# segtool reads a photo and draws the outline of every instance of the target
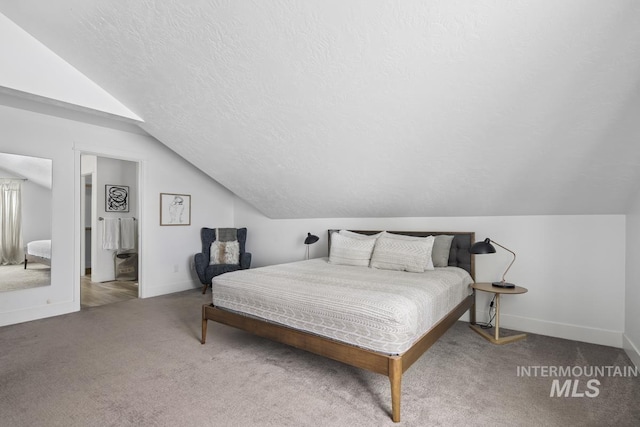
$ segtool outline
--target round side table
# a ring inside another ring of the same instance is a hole
[[[495,344],[504,344],[520,340],[525,338],[526,334],[513,335],[501,338],[499,334],[500,322],[500,298],[502,294],[522,294],[528,292],[527,288],[516,286],[513,288],[505,288],[493,286],[492,283],[476,283],[471,286],[472,288],[478,291],[494,293],[495,294],[496,310],[494,334],[493,336],[486,332],[486,330],[474,323],[469,325],[473,330],[489,341]],[[475,304],[474,307],[478,307]]]

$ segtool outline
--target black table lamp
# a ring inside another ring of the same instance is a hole
[[[319,239],[319,237],[311,234],[312,233],[308,233],[306,239],[305,237],[304,243],[307,247],[306,252],[306,259],[309,259],[309,246],[312,244],[316,243]]]
[[[513,288],[516,286],[513,284],[505,281],[505,276],[511,266],[515,262],[516,254],[512,251],[496,242],[488,238],[483,241],[477,242],[471,246],[470,251],[473,254],[485,254],[496,253],[496,248],[490,243],[493,243],[509,252],[513,255],[513,259],[505,271],[502,277],[502,281],[498,282],[493,282],[492,286],[496,287],[507,288]]]

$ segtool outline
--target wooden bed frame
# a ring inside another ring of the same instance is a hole
[[[419,339],[410,349],[399,355],[390,355],[365,349],[291,328],[228,311],[210,304],[202,305],[202,336],[201,343],[205,345],[208,320],[234,327],[271,340],[285,344],[356,367],[388,376],[391,384],[392,411],[391,416],[394,422],[400,422],[401,381],[403,373],[454,324],[469,309],[471,314],[471,322],[475,324],[475,292],[466,298]],[[395,233],[422,237],[441,234],[454,235],[463,241],[463,246],[470,247],[475,241],[475,233],[447,232],[392,232]],[[475,281],[474,257],[469,255],[470,262],[465,267]],[[355,231],[364,234],[374,234],[379,231],[359,231]],[[450,255],[450,265],[456,261],[451,259],[454,253],[453,246]],[[329,234],[337,230],[329,230]]]

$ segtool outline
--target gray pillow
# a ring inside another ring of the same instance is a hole
[[[452,241],[454,237],[453,235],[436,235],[434,243],[432,253],[432,258],[434,267],[447,267],[449,258]]]

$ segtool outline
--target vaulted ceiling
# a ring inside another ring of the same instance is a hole
[[[4,153],[0,153],[0,170],[9,172],[13,178],[21,178],[26,179],[35,184],[41,186],[50,190],[52,186],[52,161],[49,159],[38,158],[30,156],[26,156]]]
[[[107,2],[95,0],[21,1],[0,0],[1,12],[143,119],[140,127],[271,218],[573,214],[625,213],[628,200],[640,187],[640,2],[632,0],[493,1],[367,0],[163,1]]]

